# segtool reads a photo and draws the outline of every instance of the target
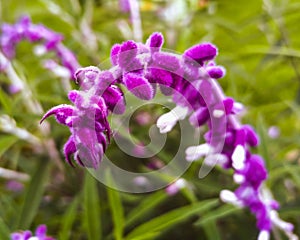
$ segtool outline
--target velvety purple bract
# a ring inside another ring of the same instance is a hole
[[[124,76],[124,83],[128,90],[130,91],[136,96],[141,99],[145,100],[149,100],[153,98],[153,89],[149,82],[148,83],[147,79],[134,73],[129,73]]]
[[[115,114],[122,114],[124,113],[126,108],[125,104],[125,100],[123,96],[123,92],[117,86],[113,85],[112,85],[106,89],[102,96],[104,99],[106,103],[109,110]]]
[[[235,101],[231,98],[225,98],[223,101],[223,105],[226,113],[227,115],[232,113],[234,102]]]
[[[164,39],[162,34],[158,32],[154,32],[153,35],[152,33],[148,39],[147,38],[146,45],[149,46],[152,53],[155,52],[161,51],[160,50],[164,42]]]
[[[180,64],[178,57],[169,53],[159,52],[157,52],[152,55],[153,57],[154,66],[158,66],[156,67],[161,68],[164,70],[168,70],[170,72],[174,72],[180,68],[181,67]]]
[[[247,181],[247,182],[251,183],[252,186],[257,189],[261,184],[267,177],[267,172],[265,168],[264,163],[261,157],[257,155],[252,155],[248,160],[248,161],[245,168],[244,173],[243,173]]]
[[[213,60],[217,54],[217,48],[213,45],[210,43],[204,43],[193,46],[184,52],[184,58],[185,56],[187,60],[191,59],[196,61],[197,62],[202,65],[204,61]]]
[[[208,74],[211,78],[218,79],[224,77],[225,73],[225,69],[222,67],[216,66],[212,66],[214,67],[207,67],[206,69],[208,73]]]
[[[259,138],[252,127],[248,125],[245,125],[244,128],[246,132],[246,140],[249,145],[254,147],[258,145],[259,143]]]
[[[121,45],[120,50],[118,54],[118,63],[121,68],[125,68],[133,61],[137,54],[137,44],[133,41],[130,40],[125,42]]]
[[[111,49],[111,55],[110,53],[111,62],[113,65],[117,65],[118,63],[118,55],[121,49],[121,44],[115,44]]]

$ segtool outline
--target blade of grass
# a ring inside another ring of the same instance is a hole
[[[218,220],[219,219],[229,215],[236,212],[240,211],[241,209],[231,205],[223,205],[217,209],[209,212],[201,217],[202,218],[193,224],[197,226],[202,226],[209,222]]]
[[[8,227],[4,222],[2,218],[0,216],[0,238],[3,239],[9,239],[10,237],[10,231]]]
[[[29,229],[32,222],[38,211],[38,209],[42,200],[43,194],[45,190],[46,184],[49,178],[50,169],[50,165],[48,160],[40,160],[38,164],[35,172],[33,176],[27,189],[23,206],[22,206],[17,227],[19,229]]]
[[[144,235],[132,238],[131,240],[151,240],[156,239],[156,237],[161,233],[157,232],[152,232],[148,233],[145,233]]]
[[[206,234],[208,240],[221,240],[221,236],[220,235],[215,221],[209,221],[211,222],[206,222],[203,227],[204,227],[204,230]]]
[[[266,133],[265,129],[266,129],[264,120],[263,119],[261,115],[260,114],[257,120],[257,131],[260,138],[260,143],[258,147],[259,152],[260,154],[264,159],[266,164],[266,168],[269,169],[271,169],[271,162],[269,156],[268,150],[266,137]]]
[[[144,235],[145,233],[156,232],[164,230],[173,225],[190,217],[195,214],[199,214],[210,209],[211,208],[217,205],[219,200],[217,199],[208,199],[210,200],[206,200],[193,204],[176,209],[155,218],[139,226],[130,233],[126,238],[126,240],[131,240]]]
[[[100,202],[99,195],[96,182],[96,179],[91,176],[87,171],[85,174],[84,190],[83,188],[84,197],[83,195],[84,203],[84,225],[87,231],[89,240],[99,239],[100,240],[102,238],[101,219],[100,206]]]
[[[76,218],[77,213],[77,209],[79,201],[78,197],[76,197],[68,208],[66,212],[62,218],[61,219],[61,229],[59,233],[59,239],[62,240],[69,240],[72,227]]]
[[[119,192],[116,190],[109,187],[107,187],[107,191],[108,195],[109,205],[112,215],[113,222],[114,226],[113,232],[114,234],[115,240],[122,240],[123,238],[124,222],[124,216],[122,204]],[[114,186],[113,180],[110,172],[108,170],[106,177],[107,181],[109,184],[109,186]]]
[[[0,90],[0,102],[3,107],[4,108],[6,113],[11,113],[12,108],[10,100],[11,101],[10,97],[4,92],[5,91]]]
[[[242,49],[242,52],[239,52],[236,54],[241,55],[250,55],[261,54],[278,55],[283,56],[300,58],[300,51],[298,50],[286,47],[274,47],[259,45],[252,45]]]
[[[154,208],[165,200],[168,196],[165,192],[159,191],[143,199],[140,204],[131,211],[126,218],[126,227],[131,225],[137,221],[135,220],[137,220],[144,216],[148,213],[152,211],[153,209]]]
[[[9,136],[2,136],[0,139],[0,157],[15,143],[19,140],[18,139],[17,137],[12,135],[7,135]]]

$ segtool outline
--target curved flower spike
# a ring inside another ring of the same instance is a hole
[[[52,115],[55,115],[55,117],[58,123],[69,126],[72,126],[72,122],[70,117],[72,117],[74,112],[75,112],[75,108],[73,106],[65,104],[61,104],[52,108],[44,115],[40,121],[40,124],[47,118]]]

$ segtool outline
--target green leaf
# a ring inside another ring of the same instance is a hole
[[[1,136],[0,141],[0,157],[15,143],[19,140],[18,139],[16,136],[12,135],[8,135],[6,136]]]
[[[223,205],[217,209],[209,212],[200,217],[202,218],[193,224],[197,225],[195,226],[201,226],[207,224],[208,222],[215,221],[219,219],[229,215],[236,212],[240,211],[241,209],[231,205]]]
[[[3,107],[4,108],[6,113],[11,113],[12,108],[11,103],[11,99],[4,91],[0,90],[0,102]]]
[[[10,239],[10,231],[8,227],[4,222],[2,218],[0,216],[0,238],[4,240],[5,240],[8,239],[6,240]]]
[[[145,233],[141,236],[138,236],[131,239],[132,240],[149,240],[147,239],[152,240],[154,239],[161,233],[157,232],[148,232],[150,233]]]
[[[267,144],[266,133],[265,129],[266,129],[264,120],[263,120],[262,116],[259,116],[257,120],[257,128],[258,134],[260,138],[260,143],[258,147],[260,155],[264,158],[266,164],[266,168],[269,169],[271,169],[271,162],[269,156],[268,148]]]
[[[208,199],[210,200],[205,200],[197,203],[182,207],[171,211],[163,215],[157,217],[139,226],[130,233],[126,238],[126,240],[132,240],[136,238],[137,237],[143,236],[145,233],[156,232],[164,230],[171,226],[184,220],[192,216],[192,215],[199,214],[212,208],[218,204],[219,200],[217,199]]]
[[[79,199],[80,198],[76,197],[66,211],[66,212],[62,218],[61,219],[61,229],[59,235],[59,239],[62,240],[69,240],[72,227],[72,225],[73,225],[77,215],[77,208],[79,203]]]
[[[123,239],[124,221],[124,217],[122,204],[119,192],[109,187],[107,187],[107,191],[108,195],[109,205],[112,215],[113,222],[114,226],[114,230],[113,231],[115,238],[115,240],[119,240]],[[111,175],[109,171],[108,170],[106,177],[109,186],[114,186],[114,183]]]
[[[50,165],[48,160],[44,159],[40,160],[38,164],[35,172],[33,176],[27,189],[23,206],[22,206],[17,227],[19,229],[29,229],[33,220],[37,213],[45,190],[46,184],[49,178],[50,169]]]
[[[217,227],[215,221],[209,221],[211,222],[206,222],[204,225],[204,230],[207,236],[207,239],[212,240],[221,240],[221,236],[220,235]]]
[[[279,47],[273,46],[275,47],[270,46],[256,45],[252,45],[245,47],[240,51],[242,52],[237,52],[237,54],[246,55],[264,54],[275,55],[290,57],[295,57],[300,58],[300,51],[298,50],[286,47]]]
[[[161,191],[159,191],[147,197],[137,206],[126,216],[126,226],[130,226],[131,225],[137,220],[143,217],[148,213],[152,211],[156,206],[164,201],[168,196],[165,192]]]
[[[85,173],[84,192],[83,190],[84,196],[83,195],[84,203],[84,225],[87,231],[88,235],[88,239],[92,240],[97,239],[101,240],[102,236],[101,221],[100,202],[96,179],[91,176],[88,172]]]

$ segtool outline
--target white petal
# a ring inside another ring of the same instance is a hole
[[[158,118],[157,123],[158,124],[156,124],[160,131],[160,133],[166,133],[172,130],[172,128],[176,125],[177,121],[175,115],[171,112],[164,114]]]
[[[209,154],[205,159],[203,163],[209,166],[214,166],[216,165],[223,166],[228,160],[227,156],[223,154],[219,154],[220,153],[216,154]]]
[[[177,106],[171,111],[174,112],[177,117],[178,120],[182,120],[187,116],[188,112],[188,108],[186,107]]]
[[[237,145],[234,151],[232,156],[233,166],[236,170],[242,170],[244,168],[245,164],[245,157],[246,153],[244,147],[241,145]]]
[[[180,178],[179,178],[174,184],[180,189],[184,188],[186,185],[186,181],[184,179]]]
[[[220,193],[220,197],[223,202],[229,203],[233,203],[238,201],[238,199],[235,194],[231,191],[227,190],[222,190]]]
[[[39,240],[39,238],[37,237],[31,237],[27,240]]]
[[[186,160],[189,161],[193,161],[198,159],[209,154],[209,152],[212,152],[212,148],[208,145],[210,144],[205,143],[197,146],[191,146],[187,148],[185,154],[186,152]]]
[[[238,102],[234,102],[233,108],[233,112],[236,114],[238,114],[245,110],[245,109],[244,105]]]
[[[224,116],[225,112],[223,110],[219,110],[217,109],[213,111],[213,117],[218,118],[222,118],[220,117]]]
[[[160,133],[166,133],[172,130],[172,129],[176,124],[178,120],[181,120],[185,118],[188,113],[188,108],[178,106],[174,108],[174,109],[167,113],[159,117],[157,121],[157,126],[160,130]]]
[[[245,180],[245,176],[241,174],[234,174],[233,177],[235,183],[240,184],[244,182]]]
[[[34,47],[34,51],[33,49],[35,55],[37,56],[41,56],[45,54],[47,51],[46,47],[43,45],[36,45],[38,46]]]
[[[288,232],[292,232],[294,227],[293,226],[291,223],[286,222],[279,218],[278,213],[274,210],[273,209],[270,213],[270,217],[272,221],[273,224],[287,233]]]
[[[264,231],[260,231],[259,235],[257,240],[269,240],[270,236],[270,233],[268,231],[262,230]]]

